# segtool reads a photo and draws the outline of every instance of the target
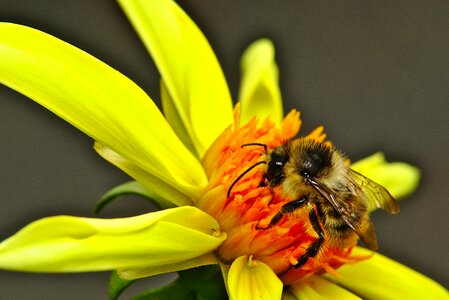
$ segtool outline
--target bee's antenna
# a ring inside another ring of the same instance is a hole
[[[250,171],[257,166],[261,164],[265,164],[268,163],[264,161],[260,161],[250,167],[237,177],[233,182],[229,188],[227,192],[227,198],[229,198],[231,193],[232,189],[237,182]],[[268,148],[266,144],[258,143],[247,143],[241,145],[241,148],[249,146],[260,146],[264,147],[265,152],[267,152]]]
[[[268,162],[264,161],[261,161],[256,163],[247,169],[235,179],[229,188],[227,192],[227,198],[231,197],[230,196],[231,191],[235,184],[244,176],[250,171],[257,166],[261,164],[265,164]],[[246,144],[244,145],[248,145],[250,144]],[[266,148],[266,145],[265,146]]]
[[[267,152],[268,148],[267,150],[267,146],[266,144],[258,143],[246,143],[248,144],[243,144],[242,143],[241,148],[248,146],[260,146],[264,147],[265,152]]]

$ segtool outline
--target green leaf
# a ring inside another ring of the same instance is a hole
[[[134,195],[143,197],[148,200],[154,203],[160,209],[164,209],[174,207],[171,203],[155,194],[150,191],[144,187],[138,182],[134,181],[130,181],[122,184],[113,188],[103,195],[97,203],[94,210],[95,213],[99,213],[103,208],[111,202],[119,197],[127,195]]]
[[[177,280],[172,283],[166,286],[148,291],[142,293],[132,298],[132,300],[197,300],[195,293],[178,280]]]
[[[136,281],[134,280],[126,280],[119,277],[116,271],[113,271],[111,274],[108,286],[108,296],[110,300],[115,300],[120,296],[123,291],[133,283]]]
[[[192,299],[197,300],[224,300],[228,299],[221,272],[218,266],[214,265],[195,268],[178,272],[179,278],[172,283],[166,286],[141,293],[133,299],[138,300],[144,299],[153,300],[165,299],[169,300],[174,299],[184,299],[188,300]]]
[[[227,295],[223,279],[220,268],[216,265],[212,265],[210,266],[205,266],[182,271],[178,272],[179,276],[179,280],[183,283],[190,289],[196,293],[196,300],[204,299],[225,300],[227,299]]]

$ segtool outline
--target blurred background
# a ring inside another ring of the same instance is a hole
[[[337,3],[333,1],[206,1],[192,0],[178,2],[200,27],[208,38],[221,63],[235,103],[238,94],[240,55],[248,44],[259,37],[268,37],[275,43],[285,112],[297,107],[301,112],[303,121],[302,133],[306,133],[319,125],[324,125],[329,138],[354,161],[381,150],[390,161],[404,161],[418,166],[423,172],[419,189],[401,204],[401,213],[397,217],[378,212],[372,216],[378,236],[380,252],[438,281],[449,287],[449,161],[449,1],[348,1]],[[0,240],[4,239],[35,219],[51,215],[65,214],[94,217],[93,205],[105,191],[130,179],[126,175],[99,157],[92,149],[92,140],[40,106],[4,86],[0,86]],[[128,76],[146,91],[155,101],[159,101],[158,74],[152,61],[117,4],[107,0],[52,1],[48,0],[0,0],[0,20],[28,25],[56,36],[90,53]],[[0,299],[106,299],[106,289],[109,273],[71,274],[56,275],[28,274],[0,271]],[[112,204],[103,211],[102,217],[130,216],[149,211],[154,208],[144,200],[131,197]],[[162,276],[144,281],[133,288],[135,292],[169,280],[171,276]]]

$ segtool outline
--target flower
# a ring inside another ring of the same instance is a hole
[[[146,94],[126,77],[78,49],[43,33],[23,26],[8,24],[0,25],[0,81],[24,94],[57,114],[93,138],[98,153],[139,181],[121,187],[119,193],[129,191],[143,194],[164,206],[180,206],[131,218],[105,220],[63,216],[47,218],[32,223],[0,245],[0,267],[6,269],[39,272],[74,272],[118,269],[121,277],[134,278],[217,263],[221,264],[230,296],[235,299],[280,299],[283,286],[276,270],[276,259],[263,260],[253,246],[235,250],[233,245],[242,246],[243,233],[255,234],[255,230],[235,231],[236,217],[244,217],[242,207],[219,213],[220,203],[212,201],[224,197],[226,189],[238,174],[240,169],[229,170],[230,163],[221,154],[226,147],[233,147],[235,154],[247,166],[259,158],[255,149],[239,149],[241,142],[234,136],[251,126],[250,134],[260,134],[253,139],[266,138],[266,145],[274,145],[283,139],[293,137],[299,128],[299,117],[293,112],[283,121],[273,47],[267,39],[256,42],[245,53],[242,66],[244,71],[240,96],[241,111],[233,116],[230,95],[218,62],[202,34],[180,8],[170,1],[120,1],[122,6],[150,51],[161,74],[161,94],[166,120]],[[339,268],[342,277],[321,277],[314,275],[289,281],[281,277],[292,288],[284,295],[307,299],[308,295],[353,295],[331,282],[336,282],[360,295],[369,296],[376,292],[391,296],[423,293],[447,296],[446,292],[435,283],[375,253],[371,258],[352,266]],[[400,196],[412,190],[418,178],[416,170],[404,164],[387,164],[379,154],[353,167],[388,187],[395,195]],[[394,289],[369,290],[373,285],[354,280],[376,266],[376,274],[384,273],[385,287],[396,279]],[[254,114],[263,120],[266,115],[273,116],[273,123],[253,121]],[[253,181],[238,184],[249,184],[247,195],[256,189]],[[339,259],[348,258],[347,252],[339,253]],[[363,249],[354,248],[362,256],[367,256]],[[422,284],[416,288],[413,279],[421,280]],[[397,182],[398,175],[411,177]],[[321,267],[332,271],[333,263]],[[260,247],[267,247],[267,242],[259,241]]]

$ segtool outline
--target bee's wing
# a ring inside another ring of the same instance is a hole
[[[389,213],[395,214],[399,213],[399,207],[395,199],[390,194],[387,189],[361,174],[353,170],[348,168],[348,174],[352,183],[352,192],[358,196],[364,203],[369,211],[377,208],[381,208]]]
[[[358,229],[357,234],[362,240],[367,247],[372,250],[377,250],[378,248],[377,239],[375,234],[374,227],[370,220],[368,219],[364,224],[364,226],[360,226],[359,231]]]
[[[351,227],[354,231],[358,232],[358,218],[347,204],[345,200],[337,193],[336,193],[331,189],[324,184],[314,179],[310,178],[309,177],[308,181],[316,191],[322,195],[334,208],[341,216],[347,225]]]
[[[320,193],[334,208],[340,215],[343,221],[353,230],[357,233],[357,234],[369,248],[373,250],[377,250],[377,241],[373,225],[369,220],[369,219],[362,223],[360,219],[360,212],[354,211],[354,209],[350,207],[341,195],[337,192],[335,192],[330,188],[316,180],[309,177],[308,181],[316,191]]]

